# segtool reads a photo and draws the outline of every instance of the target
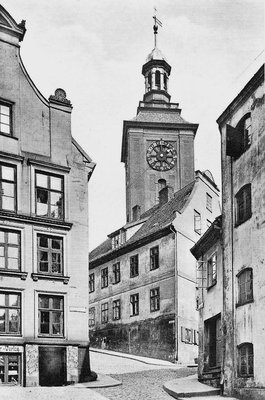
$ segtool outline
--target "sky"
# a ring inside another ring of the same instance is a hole
[[[199,125],[195,140],[195,168],[201,170],[210,169],[220,189],[221,187],[220,136],[216,120],[236,95],[264,62],[264,0],[70,0],[2,0],[1,3],[17,22],[25,18],[27,31],[21,46],[22,60],[31,78],[46,99],[58,88],[63,88],[73,105],[72,118],[72,135],[97,165],[89,182],[90,250],[104,240],[108,234],[125,224],[125,177],[124,164],[120,163],[123,120],[132,119],[136,114],[137,107],[144,95],[144,78],[141,74],[142,66],[154,46],[153,25],[154,5],[164,26],[159,29],[158,46],[172,67],[168,91],[171,96],[171,101],[179,103],[184,119]]]

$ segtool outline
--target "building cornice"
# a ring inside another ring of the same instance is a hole
[[[0,220],[4,220],[13,221],[19,223],[24,223],[34,225],[47,226],[58,229],[69,230],[71,229],[73,224],[72,223],[59,220],[49,219],[51,218],[33,216],[21,214],[18,214],[1,210],[0,213]]]

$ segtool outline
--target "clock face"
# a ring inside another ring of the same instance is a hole
[[[176,150],[174,148],[171,144],[161,139],[161,140],[156,141],[151,144],[147,151],[146,158],[148,163],[151,168],[157,170],[162,171],[166,171],[171,169],[174,167],[177,156]]]

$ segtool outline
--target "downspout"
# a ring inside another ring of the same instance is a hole
[[[178,269],[177,248],[177,232],[174,228],[174,227],[170,226],[170,229],[174,235],[174,299],[175,319],[175,361],[178,361],[178,340],[179,336],[178,317]]]
[[[236,357],[235,348],[235,306],[234,308],[235,300],[235,289],[234,284],[235,286],[234,277],[234,224],[234,197],[233,176],[233,161],[231,156],[231,174],[230,178],[231,182],[231,262],[232,284],[232,305],[231,303],[232,309],[232,337],[233,355],[232,362],[233,360],[232,382],[232,390],[234,390],[235,368],[235,355]]]

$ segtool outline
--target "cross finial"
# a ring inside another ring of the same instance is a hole
[[[155,22],[153,27],[154,33],[154,46],[156,49],[157,43],[157,36],[156,36],[158,32],[158,24],[161,28],[162,27],[162,23],[157,17],[157,9],[158,8],[154,7],[154,14],[153,18]]]

